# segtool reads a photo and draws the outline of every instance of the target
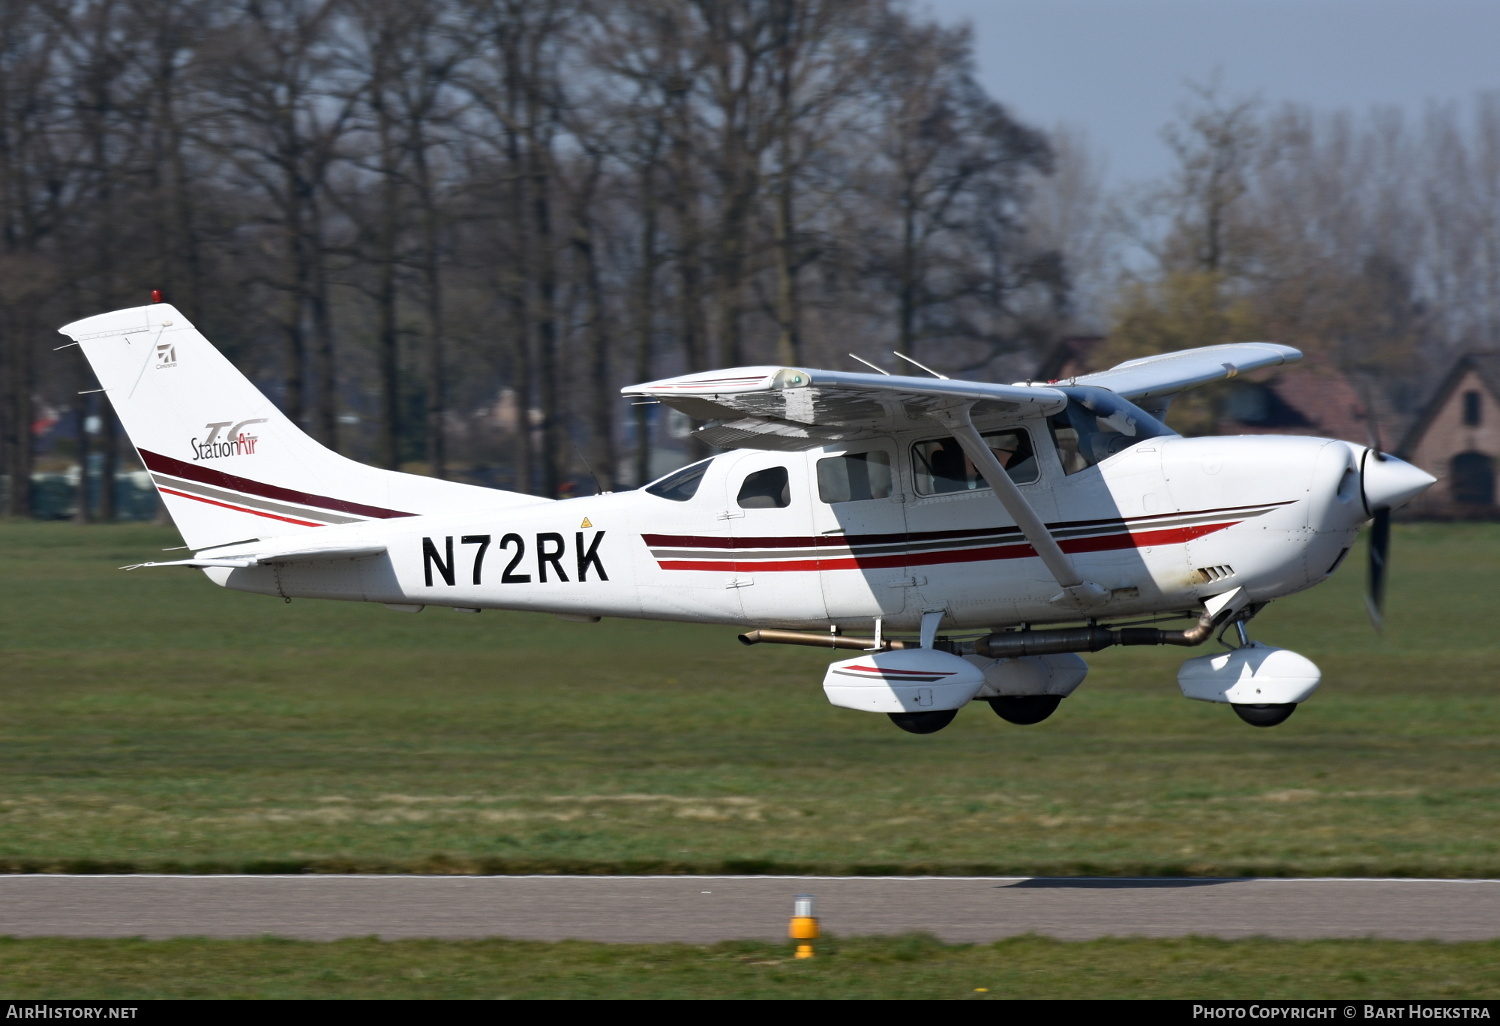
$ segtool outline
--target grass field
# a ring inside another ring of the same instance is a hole
[[[1387,636],[1376,640],[1363,618],[1358,559],[1326,586],[1276,604],[1254,624],[1254,636],[1304,652],[1324,668],[1324,689],[1282,727],[1257,731],[1222,707],[1182,700],[1174,683],[1181,650],[1114,650],[1091,658],[1094,673],[1052,720],[1034,727],[1008,726],[979,704],[937,736],[906,736],[882,718],[829,708],[819,689],[823,652],[735,644],[733,629],[607,621],[587,626],[529,614],[397,614],[378,606],[277,600],[220,591],[193,571],[116,571],[177,542],[172,531],[155,527],[0,523],[0,869],[547,871],[854,871],[1142,874],[1333,874],[1500,876],[1500,634],[1500,526],[1408,526],[1397,529]]]
[[[0,940],[0,990],[8,1000],[48,998],[138,999],[161,998],[915,998],[978,999],[1009,998],[1343,999],[1486,998],[1500,990],[1500,943],[1322,942],[1111,939],[1071,943],[1021,936],[989,945],[944,945],[924,936],[825,941],[816,959],[792,961],[785,945],[741,942],[704,946],[487,941],[465,942],[351,940],[322,944],[281,940],[213,941],[190,939],[168,941]]]

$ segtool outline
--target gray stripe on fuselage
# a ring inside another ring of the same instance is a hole
[[[929,541],[913,541],[835,547],[805,546],[793,549],[725,548],[683,548],[657,547],[649,549],[655,559],[775,560],[796,559],[810,560],[901,554],[915,555],[958,549],[1024,543],[1025,539],[1017,528],[1002,528],[980,532],[958,538]],[[1119,534],[1128,535],[1148,530],[1166,530],[1225,520],[1242,520],[1260,516],[1278,507],[1269,506],[1232,513],[1209,513],[1138,522],[1118,523],[1104,527],[1096,526],[1056,529],[1051,532],[1054,538],[1066,540]]]
[[[259,510],[321,521],[328,524],[339,524],[361,522],[364,518],[346,516],[312,508],[286,505],[239,493],[211,487],[187,480],[153,472],[152,477],[157,484],[206,498],[229,502]]]

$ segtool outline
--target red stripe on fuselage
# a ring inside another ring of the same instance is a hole
[[[159,490],[164,493],[197,501],[242,513],[247,513],[266,518],[307,527],[318,527],[329,526],[325,523],[305,521],[278,515],[250,508],[238,506],[179,491],[168,487],[159,485]]]
[[[1022,542],[930,553],[898,554],[869,557],[858,556],[757,561],[727,558],[708,560],[658,559],[659,568],[666,570],[698,570],[746,572],[815,571],[843,569],[873,569],[922,566],[1034,557],[1036,553],[1029,543]],[[1181,544],[1233,526],[1241,521],[1060,541],[1060,547],[1067,553],[1106,551],[1161,545]]]
[[[928,542],[955,539],[978,535],[1019,535],[1018,527],[997,527],[935,531],[853,535],[791,536],[717,536],[644,534],[642,538],[649,547],[657,548],[744,549],[775,548],[816,548],[905,543],[918,546]],[[1230,517],[1252,510],[1265,510],[1290,504],[1294,499],[1282,502],[1180,511],[1125,519],[1120,517],[1054,522],[1046,525],[1049,530],[1110,529],[1128,530],[1145,528],[1154,522],[1198,516],[1221,514]]]
[[[367,505],[263,483],[183,461],[142,449],[140,455],[148,470],[179,477],[203,484],[227,488],[263,498],[294,502],[326,510],[380,519],[408,517],[414,514]]]

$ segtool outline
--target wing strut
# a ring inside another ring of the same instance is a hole
[[[984,443],[970,417],[971,404],[931,414],[953,432],[955,437],[1049,571],[1064,590],[1051,601],[1059,604],[1070,601],[1086,607],[1096,605],[1109,597],[1108,591],[1096,584],[1085,581],[993,453]]]

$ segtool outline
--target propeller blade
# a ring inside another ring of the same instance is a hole
[[[1387,458],[1384,454],[1379,422],[1376,416],[1372,392],[1368,385],[1363,389],[1364,411],[1368,440],[1368,446],[1377,461],[1383,461]]]
[[[1390,541],[1391,511],[1388,506],[1375,510],[1369,536],[1367,589],[1365,599],[1367,611],[1373,626],[1377,633],[1383,632],[1384,622],[1383,608]]]

